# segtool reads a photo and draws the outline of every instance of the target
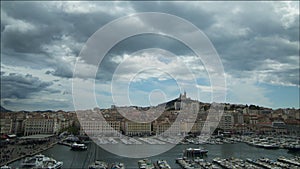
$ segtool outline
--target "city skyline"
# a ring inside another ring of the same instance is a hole
[[[185,90],[190,98],[207,103],[211,103],[211,84],[206,68],[190,49],[179,41],[165,36],[145,35],[130,37],[114,46],[108,53],[100,65],[96,77],[89,76],[89,70],[99,65],[86,62],[77,56],[87,40],[93,33],[106,24],[121,17],[140,12],[161,12],[171,14],[187,20],[199,28],[208,37],[218,53],[224,68],[226,80],[226,88],[219,89],[227,92],[225,103],[238,104],[251,104],[274,108],[299,108],[299,3],[295,2],[169,2],[24,2],[1,2],[1,106],[13,111],[24,110],[74,110],[72,95],[72,77],[76,60],[80,60],[84,71],[78,78],[83,84],[95,82],[95,94],[100,108],[108,108],[118,100],[118,106],[126,105],[148,106],[172,100]],[[159,48],[177,54],[177,58],[167,57],[159,50],[143,50],[147,48]],[[192,80],[186,74],[185,66],[195,75],[197,85],[190,86]],[[129,67],[118,72],[118,65],[125,62]],[[87,109],[95,107],[89,103],[85,103],[85,93],[81,98]],[[176,75],[176,79],[180,79],[183,88],[179,89],[176,81],[171,75]],[[124,83],[125,79],[134,76],[130,85]],[[117,83],[112,92],[111,84],[113,78]],[[160,72],[153,68],[165,68],[168,72]],[[151,65],[153,69],[142,69]],[[128,105],[127,98],[132,102]],[[129,89],[124,92],[124,86]]]

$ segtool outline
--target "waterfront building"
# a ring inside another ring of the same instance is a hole
[[[57,132],[57,130],[55,130],[55,126],[57,125],[57,120],[54,118],[47,117],[43,117],[37,116],[39,117],[35,117],[27,118],[24,122],[24,134],[25,136],[37,134],[53,134]]]
[[[180,124],[180,131],[181,135],[187,135],[188,133],[192,133],[197,134],[195,133],[200,133],[202,128],[203,124],[199,122],[191,120],[186,120],[188,121],[181,121]]]
[[[12,119],[8,118],[1,118],[0,121],[0,133],[1,135],[6,134],[11,134],[12,128]]]
[[[250,132],[250,130],[246,124],[234,124],[233,129],[234,132],[238,134],[242,134]]]
[[[287,134],[286,124],[282,121],[273,121],[272,124],[272,126],[274,130],[276,133],[277,134],[281,135],[282,134]]]
[[[123,131],[125,134],[126,135],[131,136],[150,135],[151,133],[151,123],[141,123],[129,121],[125,121],[125,122],[124,126]]]
[[[18,135],[23,134],[24,130],[23,126],[23,122],[25,118],[25,114],[23,113],[16,113],[11,115],[13,116],[11,117],[12,121],[12,125],[11,134],[14,134]]]
[[[256,129],[255,131],[259,134],[264,134],[269,135],[273,134],[273,131],[272,122],[261,122],[256,124]]]
[[[100,135],[105,136],[119,136],[120,134],[120,121],[110,120],[102,120],[88,119],[84,119],[86,120],[81,120],[80,123],[81,127],[80,128],[80,133],[83,134],[87,134],[90,136],[96,136]]]
[[[231,131],[233,129],[234,119],[232,115],[230,114],[224,113],[221,118],[219,124],[219,128],[224,130],[225,131]]]
[[[237,112],[233,112],[232,114],[234,118],[234,124],[243,124],[244,122],[244,117],[242,112],[236,111]]]
[[[175,122],[171,123],[170,121],[166,120],[164,121],[155,121],[153,124],[153,133],[154,131],[157,135],[170,136],[178,136],[176,135],[180,134],[180,124],[179,122]]]
[[[258,116],[254,114],[250,114],[249,117],[249,124],[252,125],[256,125],[258,122]]]

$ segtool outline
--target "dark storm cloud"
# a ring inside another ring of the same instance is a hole
[[[293,61],[289,59],[289,56],[299,56],[299,46],[292,44],[295,42],[299,44],[299,16],[296,16],[294,20],[290,22],[288,27],[284,26],[281,20],[281,15],[275,12],[272,3],[251,2],[230,2],[226,3],[222,2],[211,3],[181,2],[122,2],[118,3],[98,2],[93,2],[89,3],[100,9],[104,6],[107,10],[101,10],[82,12],[75,11],[71,12],[66,12],[66,7],[67,3],[61,3],[55,6],[50,2],[45,3],[31,2],[3,2],[1,9],[2,13],[1,23],[2,49],[3,53],[8,53],[4,57],[5,62],[12,60],[8,64],[22,64],[24,60],[37,66],[53,69],[45,73],[66,78],[72,77],[74,63],[63,59],[53,46],[61,47],[63,45],[69,46],[70,51],[64,51],[66,55],[78,56],[82,46],[94,32],[107,23],[121,16],[128,15],[125,13],[111,13],[115,6],[135,12],[162,12],[172,14],[183,18],[191,22],[202,30],[210,39],[220,55],[226,71],[234,76],[239,76],[245,71],[254,71],[263,67],[267,58],[281,63],[294,65]],[[176,54],[190,54],[190,50],[177,42],[166,38],[146,37],[147,36],[128,39],[115,46],[104,59],[100,66],[100,74],[97,75],[99,79],[107,80],[111,79],[117,64],[111,61],[113,56],[133,52],[142,48],[158,47],[169,50]],[[288,75],[279,77],[284,81],[297,85],[300,83],[287,77]],[[276,76],[275,70],[268,74]],[[299,69],[292,69],[291,71],[299,72]],[[18,29],[12,25],[18,25]],[[286,70],[281,73],[285,74]],[[68,37],[67,41],[64,37]],[[81,4],[76,4],[80,7]]]
[[[62,10],[63,5],[59,8],[50,7],[37,2],[16,2],[12,3],[8,2],[3,2],[2,7],[1,29],[2,51],[2,58],[5,64],[19,66],[25,65],[34,68],[50,68],[54,69],[46,72],[46,74],[67,78],[71,78],[73,75],[73,67],[74,63],[63,60],[60,56],[56,55],[55,50],[51,47],[55,45],[61,46],[66,44],[72,51],[65,53],[74,57],[78,56],[82,46],[74,45],[74,43],[84,43],[98,28],[118,17],[104,12],[86,13],[67,13]],[[60,44],[58,42],[62,41],[64,36],[71,37],[73,40]],[[17,25],[17,28],[12,27],[11,25]],[[30,29],[27,32],[26,29]]]
[[[20,102],[16,100],[4,100],[3,102],[3,106],[7,107],[11,107],[18,111],[24,110],[29,111],[46,110],[45,108],[47,108],[51,110],[72,110],[74,109],[70,103],[69,101],[59,101],[55,100],[51,99],[53,100],[35,100],[33,103],[32,101],[30,102],[22,101],[22,104],[20,104]]]
[[[199,5],[198,6],[188,5],[187,3],[183,2],[171,3],[173,2],[132,2],[131,4],[136,11],[143,12],[160,12],[170,14],[177,16],[178,16],[191,22],[201,29],[203,30],[207,28],[216,22],[215,17],[209,12],[205,10],[205,6]]]
[[[41,46],[52,42],[61,40],[63,35],[72,36],[78,42],[85,42],[95,31],[108,22],[111,21],[117,17],[108,14],[104,12],[100,13],[95,12],[95,13],[82,14],[78,13],[67,13],[62,10],[63,6],[57,7],[49,6],[46,4],[54,4],[50,2],[43,3],[35,2],[3,2],[2,7],[3,13],[5,14],[1,22],[3,37],[2,36],[3,47],[6,49],[12,49],[17,52],[32,53],[42,53],[46,51]],[[32,31],[25,32],[18,29],[9,29],[10,22],[20,22],[20,27],[26,23],[33,26]],[[73,48],[74,52],[78,55],[79,49]],[[67,44],[68,46],[72,46],[72,44]]]
[[[287,28],[281,20],[282,16],[275,12],[274,7],[268,3],[252,2],[254,3],[231,3],[232,7],[220,7],[220,13],[215,15],[221,16],[218,21],[220,25],[217,27],[212,26],[204,30],[216,48],[224,64],[225,71],[230,74],[237,77],[246,76],[245,71],[255,71],[258,69],[263,69],[267,67],[266,62],[264,62],[268,59],[280,62],[277,64],[288,64],[292,67],[297,67],[298,63],[289,58],[292,56],[299,56],[299,15],[295,16]],[[267,83],[271,81],[272,77],[279,77],[281,82],[289,84],[299,85],[299,81],[289,78],[290,74],[289,73],[293,71],[293,75],[299,76],[299,69],[287,68],[288,70],[280,70],[280,77],[278,74],[278,70],[269,71],[267,75],[269,76]],[[236,14],[231,13],[235,8],[239,8],[241,10]]]
[[[1,99],[5,98],[20,99],[24,99],[30,97],[31,94],[38,93],[42,91],[47,91],[51,93],[58,92],[60,92],[59,91],[47,88],[49,87],[54,83],[50,82],[44,82],[42,81],[38,78],[28,74],[26,75],[22,75],[13,73],[9,73],[9,74],[1,76]]]
[[[61,20],[61,12],[57,11],[48,11],[45,7],[38,3],[20,2],[15,2],[11,3],[7,2],[3,2],[2,5],[3,13],[1,23],[3,27],[2,33],[2,37],[3,47],[6,49],[11,49],[16,52],[33,53],[43,53],[42,45],[47,44],[56,39],[60,38],[67,27],[68,30],[69,25]],[[10,26],[17,23],[18,28],[13,29]],[[28,31],[25,31],[27,27]]]

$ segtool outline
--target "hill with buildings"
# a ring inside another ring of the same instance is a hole
[[[0,106],[0,110],[1,114],[3,112],[11,112],[13,111],[3,108],[5,107]]]
[[[127,135],[149,135],[163,133],[173,125],[176,125],[168,134],[175,134],[179,133],[184,134],[191,133],[198,134],[204,131],[211,133],[215,130],[205,122],[211,122],[218,125],[217,128],[223,131],[234,133],[248,133],[250,132],[266,134],[296,134],[300,135],[300,109],[289,108],[285,109],[278,109],[274,110],[270,108],[260,107],[262,106],[236,104],[222,103],[218,104],[223,109],[214,109],[210,110],[212,104],[208,103],[204,103],[190,99],[185,93],[179,95],[179,97],[165,103],[150,107],[142,107],[134,106],[124,107],[112,106],[106,109],[94,108],[93,110],[71,111],[67,112],[62,110],[56,111],[38,111],[24,112],[26,111],[13,112],[2,107],[0,111],[5,113],[1,113],[0,124],[1,127],[0,134],[15,134],[20,135],[43,134],[57,134],[71,126],[75,126],[80,127],[81,134],[100,134],[117,135],[120,133]],[[184,114],[185,119],[181,119],[180,123],[175,122],[179,114]],[[141,121],[144,123],[137,123]],[[97,128],[90,128],[92,126]]]

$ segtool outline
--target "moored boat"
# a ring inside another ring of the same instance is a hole
[[[274,143],[263,142],[255,145],[258,147],[259,147],[267,149],[277,149],[280,147],[278,145]]]
[[[103,161],[97,161],[99,160],[96,161],[92,164],[88,166],[88,169],[108,169],[108,164],[107,163]]]
[[[155,168],[152,162],[150,161],[152,160],[146,159],[142,159],[144,160],[139,160],[138,163],[139,169],[154,169]]]
[[[161,169],[171,169],[170,165],[168,164],[166,160],[158,160],[157,163],[158,168]]]
[[[32,157],[27,157],[21,164],[21,166],[25,168],[28,167],[35,168],[52,169],[58,169],[62,167],[63,166],[63,162],[59,161],[56,161],[55,159],[47,157],[44,155],[40,154]]]
[[[122,163],[116,162],[112,164],[111,169],[125,169],[125,165]]]
[[[291,151],[300,151],[300,145],[291,144],[291,145],[286,146],[286,150],[287,149]]]
[[[84,144],[77,144],[76,142],[71,145],[71,150],[87,150],[87,146]]]
[[[13,169],[9,166],[5,165],[0,168],[1,169]]]
[[[197,157],[205,155],[208,153],[208,150],[201,148],[187,148],[184,152],[184,156],[189,157]]]

